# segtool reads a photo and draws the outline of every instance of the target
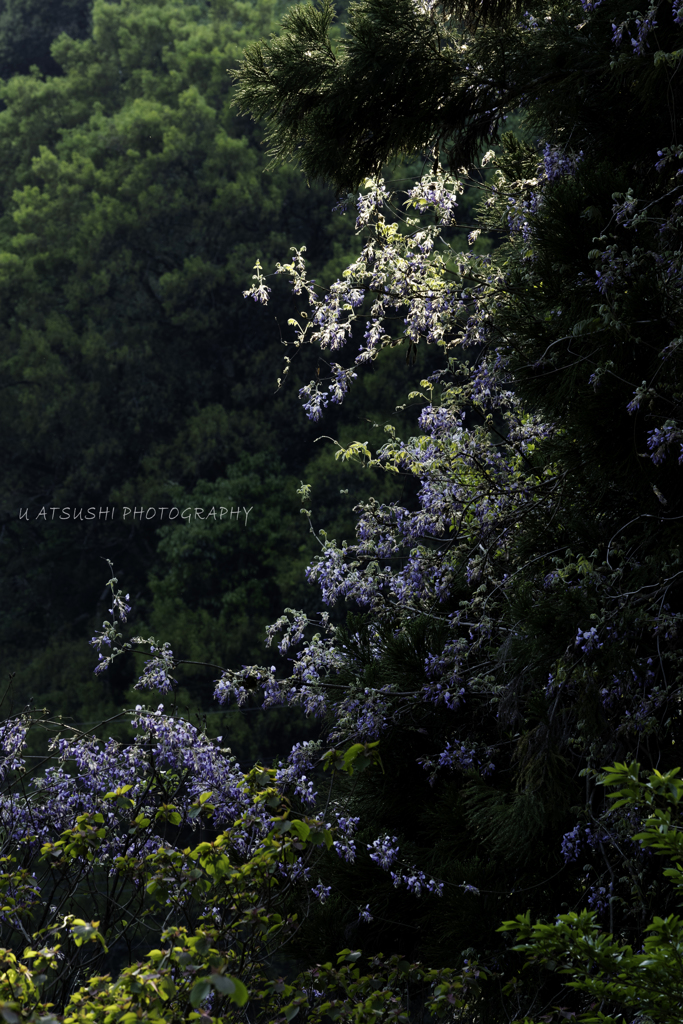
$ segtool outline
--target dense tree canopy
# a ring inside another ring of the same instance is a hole
[[[52,43],[63,33],[74,39],[81,39],[88,35],[91,28],[92,0],[54,0],[49,5],[40,0],[4,0],[0,6],[0,77],[6,79],[16,74],[28,74],[34,66],[42,72],[53,75],[60,73],[61,69],[51,52]]]
[[[91,720],[103,696],[101,682],[90,683],[91,669],[79,652],[102,590],[102,556],[114,557],[127,585],[156,628],[150,573],[157,579],[155,594],[169,627],[185,636],[198,613],[196,595],[221,603],[215,577],[180,595],[175,583],[164,597],[164,555],[157,556],[159,521],[122,520],[124,506],[145,510],[190,498],[198,485],[210,506],[229,493],[234,506],[259,503],[239,541],[250,560],[250,615],[248,628],[221,620],[212,640],[222,663],[237,664],[260,656],[264,626],[287,601],[287,584],[306,563],[307,524],[299,519],[295,490],[316,436],[297,409],[291,387],[273,398],[280,342],[272,318],[248,306],[241,297],[254,256],[271,259],[290,244],[306,243],[320,270],[353,247],[350,224],[328,214],[333,197],[321,186],[310,188],[294,168],[264,176],[259,129],[232,109],[229,74],[246,42],[276,27],[277,6],[272,2],[187,5],[169,0],[145,3],[96,3],[86,39],[60,33],[51,50],[59,75],[14,74],[0,88],[0,256],[3,386],[0,419],[5,454],[0,471],[3,535],[2,638],[5,668],[18,670],[17,684],[53,709]],[[247,477],[268,469],[257,498],[224,473],[240,462]],[[278,565],[261,531],[274,516],[279,523]],[[131,677],[114,678],[107,696],[117,701]],[[61,18],[56,4],[34,8],[48,23]],[[116,521],[99,521],[99,508],[118,508]],[[77,510],[95,507],[97,520],[77,520]],[[0,26],[0,42],[13,46],[11,31]],[[27,4],[6,9],[28,19]]]
[[[360,0],[350,6],[345,35],[338,39],[329,37],[336,7],[330,0],[293,8],[283,19],[283,32],[272,40],[248,46],[238,80],[241,107],[267,118],[272,155],[278,160],[295,154],[308,174],[327,178],[340,189],[354,188],[398,154],[435,147],[453,169],[470,165],[483,143],[491,142],[509,114],[523,106],[528,126],[547,142],[651,171],[653,151],[675,140],[677,81],[674,61],[651,62],[656,53],[674,53],[678,33],[677,8],[654,4],[638,12],[613,3],[531,4],[521,19],[516,4],[472,4],[463,12],[461,5],[403,0]],[[478,30],[468,31],[468,22],[479,17]],[[632,129],[635,120],[642,127],[634,137]]]

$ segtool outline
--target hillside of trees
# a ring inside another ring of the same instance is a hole
[[[165,624],[183,658],[233,667],[262,658],[265,628],[287,604],[304,600],[303,570],[314,550],[295,490],[305,475],[315,487],[327,527],[352,533],[354,501],[368,494],[367,474],[346,471],[336,480],[332,456],[299,409],[295,384],[276,390],[282,361],[279,325],[298,310],[284,291],[276,319],[243,300],[254,259],[271,262],[294,245],[305,245],[321,276],[333,279],[355,246],[352,223],[332,213],[334,193],[290,166],[266,175],[261,128],[235,111],[230,76],[247,42],[275,29],[280,11],[275,3],[198,4],[158,3],[47,4],[16,2],[0,11],[0,44],[9,48],[0,98],[3,403],[0,410],[5,453],[0,484],[2,529],[1,643],[3,676],[13,672],[15,693],[74,722],[93,722],[120,709],[136,676],[133,664],[95,680],[87,642],[106,609],[107,557],[135,601],[137,621],[153,631]],[[370,416],[382,423],[394,412],[394,394],[412,371],[394,358],[368,384],[367,399],[339,419],[339,429]],[[225,506],[253,509],[245,527],[229,517],[210,530],[195,520],[180,532],[148,509]],[[206,711],[213,669],[186,668],[185,706]],[[271,753],[268,736],[256,740],[244,714],[230,722],[240,754],[249,760]],[[286,728],[282,714],[272,712],[262,727],[275,733]],[[20,55],[31,46],[30,65]]]

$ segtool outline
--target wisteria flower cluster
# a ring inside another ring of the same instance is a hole
[[[593,494],[582,495],[571,461],[558,454],[575,442],[560,423],[524,400],[523,380],[586,367],[585,382],[593,394],[620,386],[625,413],[638,419],[643,456],[659,467],[683,437],[676,376],[661,369],[677,358],[679,338],[663,336],[660,365],[646,381],[620,379],[614,359],[596,358],[594,339],[623,331],[632,291],[646,277],[670,325],[680,324],[683,271],[680,254],[681,208],[677,150],[662,146],[654,172],[663,176],[657,199],[643,200],[637,186],[612,196],[611,221],[587,248],[571,286],[594,312],[590,319],[572,319],[573,294],[545,301],[542,222],[558,190],[580,190],[587,166],[585,154],[542,143],[540,154],[513,141],[509,145],[523,176],[510,178],[506,161],[482,190],[482,228],[505,232],[507,240],[493,255],[453,249],[449,237],[464,184],[442,173],[427,175],[398,201],[385,180],[370,179],[357,204],[364,248],[338,281],[322,295],[307,277],[303,251],[277,269],[310,304],[309,317],[293,322],[295,348],[311,343],[324,353],[357,347],[352,364],[358,370],[383,346],[428,344],[443,352],[443,364],[408,397],[423,402],[418,433],[408,439],[394,436],[374,454],[361,442],[339,449],[338,458],[357,459],[419,481],[417,508],[368,502],[358,507],[356,538],[340,544],[328,538],[306,573],[327,608],[348,609],[365,616],[361,643],[327,619],[322,630],[300,612],[275,624],[291,664],[291,675],[262,689],[266,700],[273,692],[332,721],[330,741],[365,742],[390,735],[428,706],[435,722],[433,750],[419,760],[432,781],[447,772],[495,780],[500,769],[524,774],[536,756],[558,744],[572,758],[608,758],[624,743],[636,746],[677,708],[675,640],[682,614],[669,602],[670,589],[682,570],[678,547],[652,577],[642,547],[648,516],[611,511],[603,542],[588,549],[568,527],[567,487],[580,507],[593,507]],[[509,757],[504,731],[518,729],[520,696],[536,677],[545,702],[544,719]],[[392,644],[418,634],[432,637],[409,681],[384,669]],[[565,609],[552,620],[558,638],[551,654],[542,650],[533,604]],[[302,393],[309,416],[323,415],[338,362],[329,381],[313,380]],[[608,741],[601,741],[578,711],[595,700]],[[641,54],[655,25],[650,15],[636,21],[635,52]],[[525,360],[531,308],[534,330],[545,337],[543,347]],[[385,838],[370,847],[377,863],[395,847]],[[565,748],[569,719],[584,736]],[[667,497],[653,481],[652,491],[664,510]],[[571,831],[564,839],[565,854],[579,842]],[[585,4],[586,16],[596,16],[599,4]],[[617,841],[611,831],[602,841],[605,850]]]

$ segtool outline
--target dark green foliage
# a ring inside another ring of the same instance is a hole
[[[683,936],[679,914],[666,914],[665,904],[679,910],[682,885],[680,827],[680,803],[683,793],[677,767],[668,773],[652,772],[647,780],[640,779],[640,764],[614,764],[599,781],[609,789],[614,809],[625,807],[645,819],[638,832],[630,837],[630,844],[639,851],[666,857],[670,865],[661,872],[658,912],[644,928],[645,936],[642,948],[638,949],[605,932],[598,924],[595,913],[584,911],[558,915],[554,923],[532,922],[529,912],[505,923],[500,931],[517,933],[518,945],[514,948],[527,954],[527,966],[540,965],[546,980],[556,985],[561,978],[565,988],[554,997],[563,1003],[562,1014],[565,1019],[581,1011],[579,1019],[587,1024],[614,1024],[635,1013],[634,1020],[646,1020],[664,1024],[676,1024],[681,1014],[681,991],[680,968]]]
[[[500,115],[497,110],[491,118],[483,114],[484,103],[490,104],[490,93],[484,89],[473,103],[472,93],[452,88],[462,73],[455,52],[445,43],[437,23],[424,15],[412,0],[371,0],[351,5],[343,39],[334,47],[329,35],[335,11],[331,0],[324,0],[318,7],[311,4],[296,7],[283,18],[283,36],[247,48],[239,73],[238,100],[242,108],[268,120],[270,152],[276,162],[296,154],[309,177],[323,177],[341,191],[353,188],[392,158],[449,142],[456,129],[462,137],[453,160],[470,161],[483,142],[494,139]],[[379,112],[391,111],[389,118]]]
[[[281,36],[248,49],[237,76],[242,107],[268,119],[272,155],[296,158],[311,177],[322,176],[344,192],[400,153],[418,149],[457,168],[498,135],[504,116],[522,107],[525,141],[503,134],[479,220],[503,241],[488,266],[452,271],[442,282],[470,300],[453,336],[471,315],[482,315],[478,344],[451,362],[451,407],[481,429],[481,475],[470,473],[473,494],[488,471],[486,431],[492,448],[508,445],[505,409],[490,414],[470,380],[483,351],[527,412],[552,425],[547,437],[525,450],[515,488],[534,482],[534,494],[481,542],[454,501],[450,528],[463,536],[459,548],[445,528],[439,542],[453,571],[448,599],[425,606],[435,623],[459,607],[467,624],[449,626],[449,639],[475,654],[455,659],[464,696],[451,712],[403,698],[425,686],[425,655],[439,656],[445,639],[399,599],[376,600],[375,615],[387,623],[373,649],[355,622],[341,640],[347,670],[340,673],[351,699],[391,693],[381,744],[387,777],[350,783],[345,813],[361,815],[366,843],[383,833],[397,836],[405,861],[447,882],[445,895],[419,904],[370,862],[362,842],[356,868],[340,867],[335,908],[324,908],[311,941],[340,941],[372,894],[378,915],[362,928],[368,949],[403,945],[419,956],[463,957],[473,945],[486,963],[511,970],[515,959],[505,938],[493,935],[497,917],[515,904],[542,918],[591,903],[637,949],[648,915],[673,909],[646,859],[633,854],[625,819],[604,821],[605,802],[592,774],[608,761],[641,758],[650,768],[673,769],[681,741],[681,471],[678,460],[681,423],[680,152],[674,110],[681,106],[681,27],[669,2],[635,12],[625,1],[532,5],[526,13],[473,26],[448,15],[448,6],[366,0],[351,6],[341,40],[328,33],[331,7],[306,5],[290,15]],[[541,971],[517,986],[518,1008],[509,1011],[492,997],[483,1019],[495,1021],[552,1007],[558,986]],[[456,435],[435,454],[444,482],[462,482]],[[462,739],[464,754],[449,780],[437,763],[448,735]],[[476,743],[489,750],[493,767],[467,768],[467,750]],[[384,206],[375,232],[384,257],[400,248],[383,240]],[[422,571],[427,574],[431,539],[419,537]],[[488,500],[504,502],[492,471]],[[657,451],[656,429],[676,440]],[[464,880],[482,890],[479,898],[461,890]],[[333,150],[333,125],[343,126]]]
[[[274,2],[184,5],[170,0],[95,4],[92,36],[83,40],[62,35],[52,49],[61,74],[52,78],[12,76],[0,89],[0,260],[2,395],[0,427],[5,455],[0,472],[3,578],[0,599],[3,674],[15,670],[17,690],[78,720],[92,720],[103,699],[119,699],[133,680],[132,670],[117,669],[103,693],[83,645],[104,613],[103,557],[111,558],[135,604],[150,609],[149,572],[156,572],[157,521],[123,520],[123,507],[145,509],[172,504],[172,494],[190,494],[200,479],[212,483],[233,465],[258,453],[282,466],[278,500],[291,496],[290,567],[260,538],[240,556],[269,593],[269,604],[247,625],[246,606],[240,607],[225,654],[239,663],[253,657],[274,602],[304,563],[308,529],[293,494],[311,454],[314,433],[297,404],[296,382],[274,395],[281,356],[277,326],[269,314],[242,299],[254,258],[271,259],[292,244],[306,244],[322,275],[329,276],[354,245],[350,220],[330,217],[332,196],[291,169],[264,176],[258,129],[234,113],[229,75],[246,42],[275,26]],[[94,521],[77,520],[75,510],[96,508]],[[99,520],[99,508],[115,508],[116,519]],[[45,18],[59,15],[57,5],[42,5]],[[194,614],[194,592],[187,595],[189,615]],[[279,508],[274,502],[260,526]]]
[[[334,892],[307,924],[297,945],[303,959],[317,949],[331,950],[342,943],[354,943],[366,949],[396,951],[435,964],[449,964],[467,957],[507,971],[516,964],[495,932],[495,925],[502,916],[561,903],[567,896],[569,883],[557,845],[557,834],[570,826],[570,802],[580,800],[581,789],[572,778],[571,765],[553,750],[531,759],[529,749],[547,718],[547,705],[531,696],[525,708],[523,732],[498,743],[494,757],[512,765],[512,772],[496,771],[491,783],[473,770],[461,776],[425,771],[425,764],[437,757],[452,726],[452,714],[445,708],[418,707],[395,721],[381,737],[382,772],[376,769],[337,784],[335,807],[361,817],[355,863],[322,866],[321,876]],[[360,696],[367,687],[395,686],[408,697],[425,684],[425,656],[442,648],[450,633],[446,625],[426,618],[411,621],[398,633],[387,623],[379,653],[369,642],[366,620],[351,615],[339,639],[348,655],[348,664],[336,681],[344,682]],[[425,893],[418,898],[393,884],[388,874],[371,862],[365,845],[382,833],[398,837],[402,864],[413,864],[445,884],[442,897]],[[458,713],[470,719],[472,736],[485,709],[471,710],[465,702]],[[368,903],[372,910],[372,923],[359,921],[359,911]],[[479,891],[463,891],[463,882]]]
[[[0,77],[7,79],[17,74],[28,75],[32,67],[37,67],[42,74],[59,75],[62,69],[51,53],[51,44],[63,33],[74,39],[84,39],[91,29],[93,0],[52,0],[48,3],[43,0],[2,0],[0,7]]]
[[[607,0],[588,20],[580,4],[529,4],[524,20],[511,5],[471,34],[457,17],[436,17],[411,0],[363,0],[350,6],[344,39],[335,46],[328,36],[335,6],[328,0],[318,6],[307,4],[293,9],[283,21],[283,34],[269,42],[249,45],[239,71],[239,101],[242,108],[268,120],[272,156],[277,160],[295,155],[308,175],[325,177],[340,190],[352,189],[398,154],[433,148],[447,154],[451,167],[470,166],[481,146],[495,140],[504,117],[523,106],[532,132],[549,142],[585,150],[618,163],[651,167],[653,154],[673,138],[671,116],[681,88],[665,59],[653,64],[639,56],[615,55],[610,24],[622,22],[628,10],[616,0]],[[676,30],[670,10],[658,13],[657,48],[664,52],[674,49]],[[668,105],[658,101],[663,89],[669,96]],[[539,21],[542,30],[532,30],[530,19]]]

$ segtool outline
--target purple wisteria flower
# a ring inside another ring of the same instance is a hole
[[[169,643],[165,642],[160,647],[150,646],[150,652],[155,656],[145,662],[143,671],[135,685],[135,690],[157,690],[163,694],[171,693],[177,682],[172,674],[175,669],[175,659]]]
[[[395,836],[392,837],[385,835],[374,840],[368,847],[370,854],[370,859],[384,870],[388,870],[395,862],[399,852],[398,841]]]
[[[358,827],[360,821],[360,817],[348,817],[337,815],[336,820],[336,827],[339,838],[334,841],[333,846],[337,855],[348,863],[354,864],[356,856],[356,845],[352,837],[353,837]]]
[[[612,42],[616,48],[621,45],[624,36],[628,34],[630,44],[635,55],[643,56],[648,48],[648,36],[657,26],[657,4],[650,6],[647,12],[643,15],[639,15],[635,12],[619,25],[612,23]]]
[[[595,885],[590,887],[587,894],[587,901],[590,908],[600,914],[604,913],[608,907],[611,899],[612,885],[607,886],[601,885]]]
[[[258,259],[254,267],[255,273],[253,276],[254,284],[242,293],[244,298],[251,297],[259,304],[267,305],[269,300],[272,289],[266,285],[261,266]]]
[[[590,653],[601,648],[603,644],[599,637],[597,628],[594,626],[587,630],[582,630],[579,627],[575,640],[575,646],[579,647],[583,653]]]
[[[317,885],[311,889],[311,894],[323,905],[332,892],[332,886],[325,886],[320,880]]]
[[[546,143],[543,150],[543,161],[539,170],[547,182],[551,183],[572,175],[576,173],[577,166],[583,157],[582,150],[575,154],[565,152]]]
[[[582,839],[580,826],[577,823],[572,830],[564,835],[562,839],[561,850],[563,856],[566,863],[577,860],[581,847]]]
[[[661,464],[665,459],[671,445],[678,442],[680,446],[679,463],[683,465],[683,430],[674,420],[669,420],[661,426],[648,431],[647,446],[650,452],[650,458],[655,465]]]

